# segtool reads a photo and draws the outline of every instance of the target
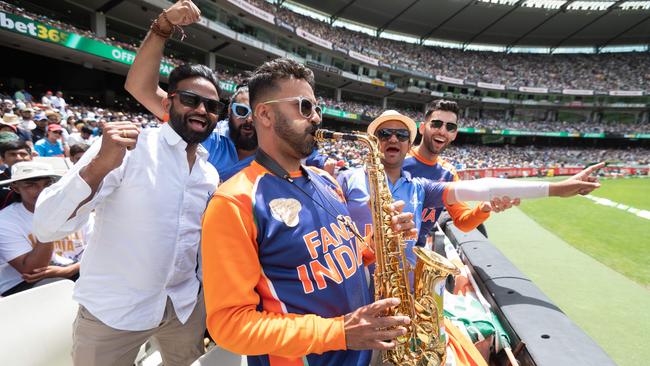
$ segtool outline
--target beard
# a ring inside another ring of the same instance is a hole
[[[280,112],[276,110],[276,112],[279,117],[274,126],[274,130],[278,137],[284,140],[295,152],[301,158],[305,158],[309,156],[317,145],[314,136],[315,131],[318,129],[318,125],[312,124],[308,127],[307,127],[303,133],[294,132],[292,128],[295,124],[291,120],[287,118]]]
[[[437,148],[433,141],[433,137],[429,138],[423,138],[422,141],[429,152],[436,155],[440,155],[446,148],[451,142],[452,141],[446,141],[448,142],[443,145]]]
[[[247,151],[251,151],[257,149],[258,146],[257,135],[253,126],[253,133],[250,137],[244,136],[241,132],[243,128],[248,122],[242,124],[238,127],[232,122],[232,118],[228,118],[229,130],[229,134],[230,138],[234,143],[236,148]]]
[[[175,111],[173,106],[170,111],[170,118],[168,122],[174,131],[188,144],[196,144],[205,141],[213,131],[216,125],[216,121],[211,120],[208,116],[196,113],[190,113],[182,114]],[[207,121],[207,125],[205,130],[200,132],[191,130],[188,125],[188,119],[192,117],[204,117]]]

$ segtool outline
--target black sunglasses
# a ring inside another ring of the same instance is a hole
[[[410,140],[410,133],[408,129],[399,129],[383,128],[376,131],[376,136],[381,140],[389,140],[394,134],[398,140],[402,142]]]
[[[202,103],[208,113],[219,115],[222,113],[225,107],[225,104],[215,99],[207,98],[203,97],[192,92],[183,90],[179,90],[169,94],[170,99],[177,95],[179,97],[179,101],[185,106],[192,108],[196,108]]]
[[[432,127],[437,128],[441,128],[444,124],[446,129],[449,132],[455,132],[458,128],[458,124],[451,122],[445,122],[441,120],[432,120],[431,123]]]

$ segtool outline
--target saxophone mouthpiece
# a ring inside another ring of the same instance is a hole
[[[344,133],[337,132],[324,129],[318,129],[315,134],[317,140],[342,140],[355,141],[358,139],[356,135],[352,134]]]

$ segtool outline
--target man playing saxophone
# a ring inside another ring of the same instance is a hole
[[[249,92],[259,146],[256,160],[221,186],[211,200],[204,216],[202,236],[203,275],[208,328],[218,346],[236,353],[248,355],[248,365],[369,365],[372,349],[385,350],[395,346],[394,338],[404,335],[410,320],[407,316],[383,316],[386,310],[399,304],[398,299],[388,298],[373,302],[368,293],[364,265],[373,259],[363,252],[366,245],[349,221],[349,214],[339,187],[333,179],[318,169],[302,167],[299,161],[313,151],[316,131],[321,121],[321,112],[313,93],[314,79],[312,71],[290,59],[277,59],[261,65],[249,79]],[[391,230],[412,236],[416,234],[411,213],[400,214],[402,203],[393,204],[390,222]]]

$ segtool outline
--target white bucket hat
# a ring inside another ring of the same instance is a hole
[[[13,165],[11,169],[11,179],[0,181],[0,185],[4,185],[18,181],[43,177],[59,178],[63,175],[53,170],[52,166],[48,164],[29,161],[26,162],[20,162]]]

